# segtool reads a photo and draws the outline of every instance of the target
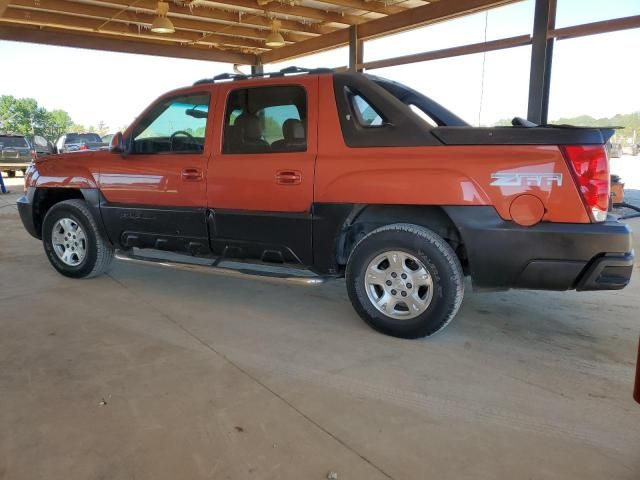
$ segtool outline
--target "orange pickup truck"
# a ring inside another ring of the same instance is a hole
[[[609,169],[605,143],[614,131],[607,129],[537,126],[516,118],[512,127],[474,128],[431,99],[401,84],[368,74],[290,68],[276,73],[251,76],[225,74],[161,96],[123,133],[114,135],[110,151],[84,152],[37,159],[27,172],[25,195],[17,202],[25,228],[42,242],[52,266],[67,277],[90,277],[105,271],[115,254],[132,261],[154,261],[159,249],[181,254],[172,264],[262,275],[312,284],[344,275],[352,306],[367,323],[383,333],[405,338],[426,337],[444,328],[456,314],[463,298],[465,275],[481,290],[518,288],[560,290],[622,289],[629,282],[633,264],[630,229],[609,216]]]

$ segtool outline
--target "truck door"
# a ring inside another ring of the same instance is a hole
[[[314,169],[317,147],[317,77],[297,77],[284,79],[267,79],[256,82],[234,82],[219,85],[217,104],[221,106],[216,113],[215,124],[223,127],[217,129],[216,150],[210,160],[207,179],[207,204],[211,211],[210,220],[211,243],[215,252],[229,256],[275,261],[311,263],[311,210],[313,201]]]
[[[211,128],[207,125],[212,98],[209,90],[188,90],[180,93],[163,97],[151,106],[128,131],[128,153],[121,155],[112,155],[106,163],[100,166],[99,183],[102,194],[106,202],[101,208],[103,219],[111,240],[122,245],[183,251],[198,253],[208,251],[209,247],[206,219],[206,175],[207,161],[211,151]]]

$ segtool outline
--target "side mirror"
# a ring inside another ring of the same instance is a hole
[[[125,144],[122,132],[118,132],[112,137],[109,149],[111,153],[121,153],[119,154],[125,153]]]

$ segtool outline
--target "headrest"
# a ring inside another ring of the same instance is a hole
[[[282,128],[283,132],[283,136],[285,140],[289,142],[296,141],[305,140],[305,134],[304,127],[301,121],[296,119],[287,119],[283,124]]]
[[[234,125],[240,128],[243,140],[254,140],[261,139],[262,135],[259,118],[255,115],[244,113],[236,118]]]

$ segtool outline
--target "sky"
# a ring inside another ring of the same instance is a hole
[[[94,125],[103,120],[112,132],[126,126],[148,105],[165,92],[232,69],[229,64],[0,41],[0,60],[5,67],[0,78],[0,94],[35,98],[44,108],[67,110],[77,124]],[[526,116],[529,75],[530,50],[529,46],[374,70],[369,72],[402,82],[430,96],[472,124],[490,125],[501,119]],[[549,119],[587,114],[596,117],[640,111],[640,29],[555,42]],[[532,29],[534,0],[525,0],[514,4],[383,38],[364,42],[364,60],[368,61],[531,33]],[[640,14],[640,0],[558,0],[557,27]],[[334,67],[346,65],[348,61],[347,47],[264,67],[268,72],[292,65],[311,67]]]

